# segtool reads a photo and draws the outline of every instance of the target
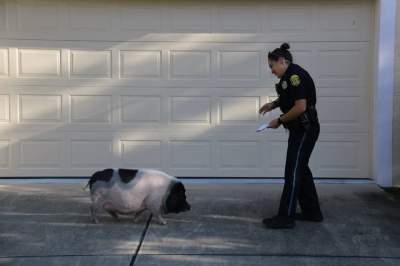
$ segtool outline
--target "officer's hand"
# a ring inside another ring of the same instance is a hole
[[[272,110],[273,110],[273,103],[271,102],[272,103],[267,103],[264,105],[259,109],[259,113],[264,115],[266,113]]]
[[[279,128],[280,124],[278,120],[278,118],[271,120],[269,123],[267,128],[275,128],[273,129]]]

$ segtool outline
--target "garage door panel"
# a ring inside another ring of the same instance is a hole
[[[322,30],[334,32],[337,31],[342,31],[357,32],[361,33],[368,34],[368,27],[365,27],[365,25],[369,25],[371,12],[370,5],[363,5],[358,3],[354,3],[350,1],[337,1],[333,2],[321,2],[318,11],[318,24],[320,29]]]
[[[330,49],[329,45],[319,48],[316,56],[317,60],[318,69],[316,69],[316,75],[317,85],[321,87],[366,87],[370,81],[370,76],[367,75],[368,68],[371,58],[368,54],[368,47],[364,44],[338,45],[340,44],[331,47]]]
[[[61,50],[31,49],[18,49],[18,77],[25,78],[25,77],[32,78],[61,78]]]
[[[17,30],[21,32],[34,30],[40,32],[56,31],[59,30],[60,24],[59,16],[61,11],[60,6],[60,2],[49,1],[45,0],[36,1],[28,0],[18,0],[16,6]]]
[[[155,32],[161,32],[162,24],[162,6],[146,5],[143,3],[134,6],[130,4],[130,2],[126,2],[121,1],[121,5],[116,14],[120,19],[119,23],[121,31],[126,32],[144,31]]]
[[[170,169],[195,169],[199,170],[204,169],[211,169],[213,160],[213,148],[212,141],[208,140],[173,140],[175,139],[169,141],[169,149],[170,153],[169,160],[169,165]]]
[[[141,167],[161,169],[163,167],[162,162],[162,150],[163,146],[161,140],[153,139],[155,140],[143,139],[145,140],[127,138],[120,140],[120,147],[121,163],[122,167],[135,168],[141,168]]]
[[[111,51],[90,51],[76,50],[72,50],[70,57],[70,78],[111,78]]]
[[[47,139],[28,139],[26,140],[21,140],[19,144],[19,156],[18,167],[21,168],[62,168],[64,162],[63,153],[63,141],[61,138],[60,140],[54,139],[55,140]]]
[[[63,115],[62,114],[62,95],[31,94],[23,94],[19,95],[18,94],[19,102],[18,117],[19,123],[53,123],[62,122]]]
[[[343,131],[354,132],[367,132],[369,123],[368,122],[368,109],[362,106],[365,101],[360,97],[352,97],[347,96],[343,97],[319,97],[318,101],[318,105],[319,119],[321,120],[321,124],[324,129],[324,132],[329,132],[334,131],[339,132]]]
[[[260,97],[251,97],[249,96],[243,97],[237,96],[239,97],[219,97],[219,101],[218,110],[219,115],[218,117],[219,125],[245,125],[257,123],[259,119],[259,115],[258,111],[260,107]]]
[[[112,97],[108,95],[71,95],[70,101],[71,111],[71,122],[74,123],[111,123],[111,115]]]
[[[93,32],[100,31],[104,32],[108,31],[112,29],[112,18],[114,13],[109,11],[113,9],[113,5],[104,1],[68,1],[67,14],[68,21],[67,24],[68,28],[72,31],[86,31]]]
[[[260,79],[261,73],[261,55],[260,51],[229,51],[219,50],[219,68],[220,78],[225,79]]]
[[[331,78],[344,79],[359,79],[359,71],[358,71],[360,63],[360,50],[348,50],[336,51],[332,50],[330,51],[326,50],[324,51],[319,51],[318,61],[319,69],[319,75],[320,79],[327,79]]]
[[[70,143],[71,155],[71,167],[76,168],[102,167],[106,167],[110,165],[113,161],[112,140],[94,140],[90,139],[86,140],[77,140],[73,139]]]
[[[282,4],[278,3],[267,9],[268,29],[273,32],[277,32],[279,33],[284,32],[305,33],[312,30],[312,25],[313,21],[312,10],[307,4],[301,5],[301,3],[294,2]]]
[[[120,78],[127,79],[159,78],[161,77],[161,58],[162,53],[161,50],[120,50],[120,62],[119,66],[120,70]]]
[[[170,121],[172,123],[179,123],[202,124],[207,124],[211,123],[211,97],[182,97],[172,96],[169,101],[170,105],[170,112],[171,116]]]
[[[179,50],[170,50],[170,65],[169,67],[170,71],[169,75],[171,79],[209,79],[211,76],[211,51],[207,51],[185,50],[187,51]]]
[[[351,170],[359,169],[360,165],[358,161],[358,156],[360,152],[360,143],[356,141],[346,142],[331,142],[321,141],[317,149],[320,155],[323,162],[319,164],[319,168],[323,170],[334,170],[334,171],[350,169]]]
[[[369,155],[370,152],[368,143],[368,138],[366,134],[352,135],[342,136],[342,140],[335,140],[335,137],[330,138],[326,136],[319,141],[315,148],[315,152],[310,162],[317,176],[321,176],[340,177],[344,176],[351,177],[363,177],[367,176],[370,170]]]
[[[215,32],[232,32],[239,33],[237,32],[250,33],[256,33],[261,32],[262,28],[262,18],[263,14],[261,12],[264,10],[257,3],[258,9],[253,6],[247,6],[246,4],[240,5],[235,5],[235,3],[230,6],[220,5],[217,7],[216,18],[217,24],[216,22]]]
[[[182,3],[179,7],[175,6],[171,6],[168,10],[168,28],[173,32],[186,32],[190,33],[197,32],[207,33],[212,31],[212,20],[213,6],[201,4],[202,3]]]
[[[137,95],[139,96],[129,95],[121,95],[120,98],[121,107],[120,111],[121,117],[121,123],[135,123],[139,122],[158,123],[161,121],[161,97],[149,96]]]
[[[233,169],[240,168],[238,169],[248,168],[252,169],[261,167],[261,147],[257,141],[245,140],[236,140],[230,139],[230,140],[219,141],[219,168],[228,169]]]

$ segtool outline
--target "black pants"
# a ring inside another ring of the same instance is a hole
[[[285,181],[280,203],[279,211],[279,215],[283,216],[294,217],[298,199],[303,215],[321,215],[321,211],[312,173],[308,165],[310,157],[320,132],[320,127],[318,123],[311,126],[307,131],[289,130],[289,136],[285,170]]]

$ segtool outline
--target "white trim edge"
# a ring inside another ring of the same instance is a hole
[[[388,187],[393,185],[393,168],[392,155],[393,115],[394,76],[396,25],[396,0],[377,0],[377,19],[376,46],[377,50],[376,59],[377,63],[375,69],[376,77],[374,86],[373,117],[374,122],[372,139],[373,143],[372,157],[373,161],[373,174],[378,185],[384,187]]]

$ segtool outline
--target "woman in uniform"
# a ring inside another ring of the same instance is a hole
[[[312,173],[308,165],[310,157],[320,132],[320,128],[315,107],[316,103],[316,90],[313,80],[307,71],[300,66],[293,63],[293,59],[289,50],[290,46],[285,43],[268,54],[268,64],[273,74],[279,78],[280,80],[276,87],[278,99],[261,107],[259,111],[262,115],[278,107],[279,107],[283,113],[281,116],[270,121],[268,127],[276,129],[283,125],[289,132],[288,145],[286,158],[284,186],[280,201],[279,211],[277,215],[263,220],[264,225],[268,228],[278,229],[283,228],[293,228],[295,225],[295,220],[301,220],[317,222],[322,222],[323,216],[321,211]],[[301,208],[301,214],[296,214],[297,199]]]

